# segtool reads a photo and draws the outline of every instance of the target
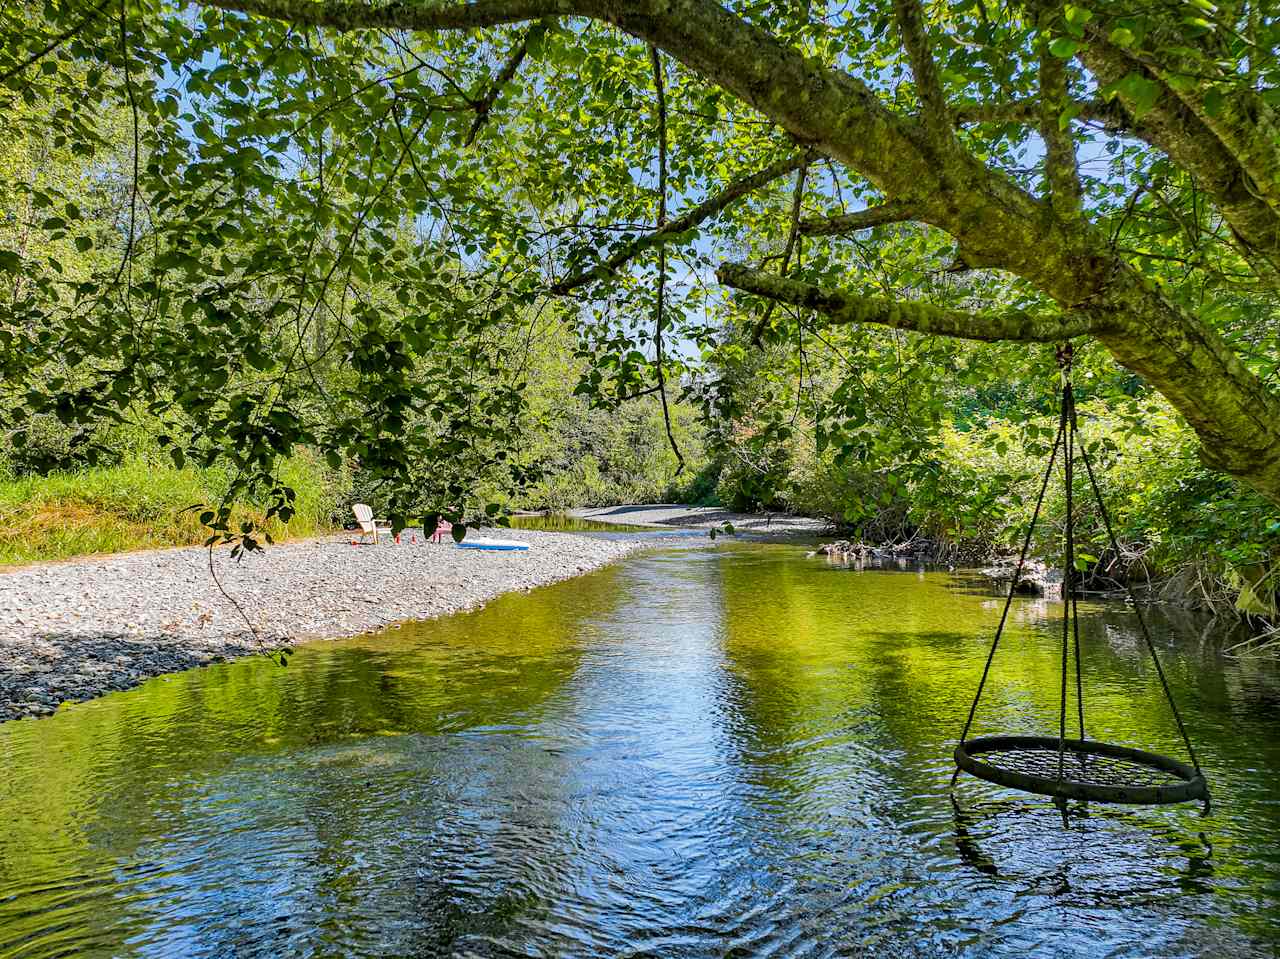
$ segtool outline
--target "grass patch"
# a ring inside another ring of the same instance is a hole
[[[195,504],[217,502],[226,486],[226,476],[216,471],[182,469],[141,458],[110,467],[0,481],[0,565],[15,565],[87,555],[198,544],[209,534],[198,522],[198,512],[185,509]],[[299,455],[285,465],[281,477],[297,491],[296,514],[287,526],[275,521],[265,527],[276,539],[316,535],[335,528],[334,520],[339,494],[335,481],[307,455]],[[235,518],[262,520],[263,510],[253,503],[236,506]]]

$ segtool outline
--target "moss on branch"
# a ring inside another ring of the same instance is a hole
[[[716,272],[721,283],[739,290],[820,313],[832,324],[873,324],[925,333],[983,341],[1055,342],[1098,332],[1098,324],[1087,316],[1043,316],[1021,311],[991,313],[954,310],[923,303],[865,296],[838,290],[827,290],[811,284],[757,271],[738,263],[725,263]]]

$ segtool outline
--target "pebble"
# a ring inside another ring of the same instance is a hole
[[[563,580],[607,564],[651,542],[591,538],[560,533],[503,530],[503,537],[530,542],[529,551],[505,552],[456,549],[450,544],[407,543],[352,547],[348,535],[277,544],[233,561],[227,548],[214,551],[214,565],[224,590],[238,602],[256,630],[252,632],[209,575],[207,550],[199,547],[142,552],[22,568],[0,574],[0,721],[49,715],[63,702],[83,700],[136,685],[150,677],[239,656],[271,651],[303,641],[336,638],[372,631],[392,623],[429,618],[480,606],[501,593]]]

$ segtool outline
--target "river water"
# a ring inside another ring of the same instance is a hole
[[[0,955],[217,957],[506,955],[639,956],[1272,956],[1280,943],[1280,681],[1276,667],[1222,659],[1213,642],[1159,619],[1161,652],[1214,792],[1214,806],[1077,808],[1067,829],[1050,802],[963,778],[950,797],[951,756],[999,614],[999,597],[960,573],[837,569],[793,546],[690,541],[530,594],[508,595],[473,613],[300,649],[285,670],[259,658],[176,675],[38,720],[0,725]],[[1081,606],[1090,735],[1183,756],[1157,681],[1123,605]],[[1056,731],[1060,604],[1017,600],[976,731]]]

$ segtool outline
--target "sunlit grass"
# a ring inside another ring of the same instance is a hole
[[[225,476],[217,472],[175,467],[137,458],[117,466],[0,481],[0,565],[14,565],[88,555],[202,543],[209,533],[198,521],[199,510],[187,509],[196,504],[217,502],[226,487]],[[296,514],[287,526],[273,520],[266,528],[274,538],[303,537],[331,530],[336,496],[308,457],[298,456],[285,465],[282,478],[297,491]],[[262,519],[264,511],[253,503],[237,505],[234,519]]]

